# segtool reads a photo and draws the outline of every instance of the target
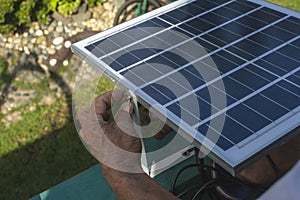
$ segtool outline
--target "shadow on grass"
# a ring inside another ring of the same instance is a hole
[[[1,188],[0,199],[27,199],[49,188],[95,164],[96,164],[96,160],[86,151],[79,138],[76,130],[71,119],[70,119],[62,129],[55,130],[49,133],[45,136],[31,144],[19,148],[0,158],[0,186]]]
[[[13,199],[27,199],[67,179],[97,163],[95,159],[90,155],[82,144],[77,133],[72,117],[71,108],[71,92],[67,85],[59,74],[53,74],[53,78],[61,88],[69,89],[64,92],[70,96],[66,97],[67,101],[66,118],[68,118],[62,128],[55,129],[46,133],[42,133],[43,136],[32,143],[24,145],[19,143],[19,148],[1,157],[0,158],[0,199]],[[0,107],[6,99],[11,84],[17,73],[15,71],[6,84],[6,86],[2,92],[2,97],[0,103]],[[24,138],[31,137],[26,135],[22,135]],[[59,120],[59,116],[56,116],[55,120]],[[36,131],[32,127],[31,132]],[[6,134],[4,131],[0,134]],[[27,68],[22,69],[27,71]],[[22,133],[22,130],[18,130]]]

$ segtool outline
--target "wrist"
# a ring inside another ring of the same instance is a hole
[[[121,178],[133,177],[135,175],[141,174],[145,174],[141,166],[140,165],[135,167],[134,173],[124,171],[120,171],[116,169],[110,167],[106,165],[100,163],[103,173],[104,177],[107,178],[111,179],[115,179],[119,180]]]

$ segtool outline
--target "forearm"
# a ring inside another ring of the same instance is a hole
[[[105,166],[102,166],[103,172],[105,177],[112,188],[120,200],[135,200],[152,199],[173,200],[179,199],[176,197],[161,186],[144,173],[129,173],[117,171],[113,169],[109,168]]]

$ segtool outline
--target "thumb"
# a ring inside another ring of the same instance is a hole
[[[133,124],[134,122],[131,116],[131,115],[133,112],[133,107],[132,103],[128,102],[125,102],[121,105],[114,118],[116,124],[119,128],[120,129],[127,134],[132,136],[137,137],[137,134]]]

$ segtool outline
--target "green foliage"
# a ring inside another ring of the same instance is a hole
[[[14,8],[13,7],[13,6],[16,1],[17,0],[0,0],[1,7],[0,12],[0,23],[6,22],[5,21],[5,15],[8,13],[12,12]]]
[[[52,11],[57,11],[62,14],[66,15],[70,15],[76,12],[81,3],[81,0],[50,0],[50,4]]]
[[[0,4],[2,7],[0,10],[0,33],[2,33],[6,34],[14,32],[18,30],[22,30],[22,28],[30,26],[31,22],[38,20],[42,23],[44,24],[47,22],[46,17],[50,12],[51,10],[47,8],[48,6],[48,1],[50,0],[41,0],[43,1],[37,0],[0,0]]]
[[[12,33],[25,27],[29,27],[33,21],[37,21],[44,25],[48,23],[49,19],[49,13],[56,11],[64,15],[70,15],[76,13],[78,9],[82,3],[86,3],[90,8],[101,4],[101,0],[0,0],[1,9],[0,10],[0,33],[7,34]]]
[[[103,0],[84,0],[85,3],[91,8],[96,6],[101,5],[102,1]]]
[[[21,2],[21,3],[19,7],[19,9],[16,13],[16,17],[18,18],[18,25],[27,24],[25,23],[30,23],[31,21],[31,13],[33,9],[35,6],[36,2],[32,1],[25,1]]]

